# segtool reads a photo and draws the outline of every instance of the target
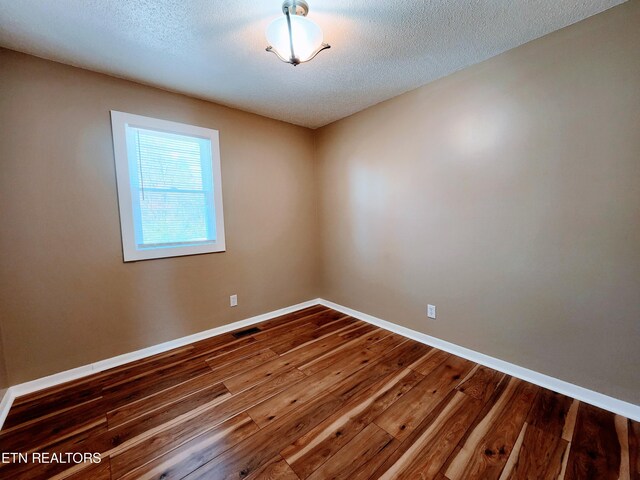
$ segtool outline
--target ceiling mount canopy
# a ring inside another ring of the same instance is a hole
[[[323,43],[323,34],[321,28],[314,22],[306,17],[309,11],[308,3],[303,0],[285,0],[282,6],[284,16],[275,20],[267,27],[266,34],[269,45],[266,50],[274,53],[283,61],[295,66],[312,60],[320,51],[330,48],[329,44]]]

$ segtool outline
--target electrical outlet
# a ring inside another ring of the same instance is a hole
[[[430,305],[430,303],[427,307],[427,316],[430,318],[435,319],[436,317],[436,306],[434,305]]]
[[[238,304],[237,294],[235,294],[230,296],[230,306],[233,307],[237,306]]]

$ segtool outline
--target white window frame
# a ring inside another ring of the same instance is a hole
[[[218,252],[226,251],[225,239],[219,144],[219,134],[216,130],[116,111],[111,111],[112,131],[116,172],[117,187],[124,261],[125,262]],[[213,206],[215,210],[216,228],[216,241],[193,245],[164,246],[153,248],[138,249],[136,245],[131,180],[127,147],[126,130],[127,126],[208,139],[211,145],[211,153],[213,181]]]

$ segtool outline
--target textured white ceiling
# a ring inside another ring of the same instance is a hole
[[[0,45],[46,58],[172,90],[304,126],[316,128],[588,17],[624,1],[614,0],[310,0],[310,16],[324,29],[325,39],[332,47],[307,64],[296,67],[280,62],[274,55],[266,52],[265,27],[281,14],[281,0],[237,1],[205,0],[0,0]]]

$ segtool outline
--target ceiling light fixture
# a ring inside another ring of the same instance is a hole
[[[267,27],[266,36],[270,45],[265,50],[275,53],[282,61],[296,66],[311,60],[321,51],[330,48],[329,44],[323,43],[323,34],[321,28],[314,22],[306,17],[310,8],[305,0],[285,0],[282,7],[285,17],[281,17],[275,20]]]

